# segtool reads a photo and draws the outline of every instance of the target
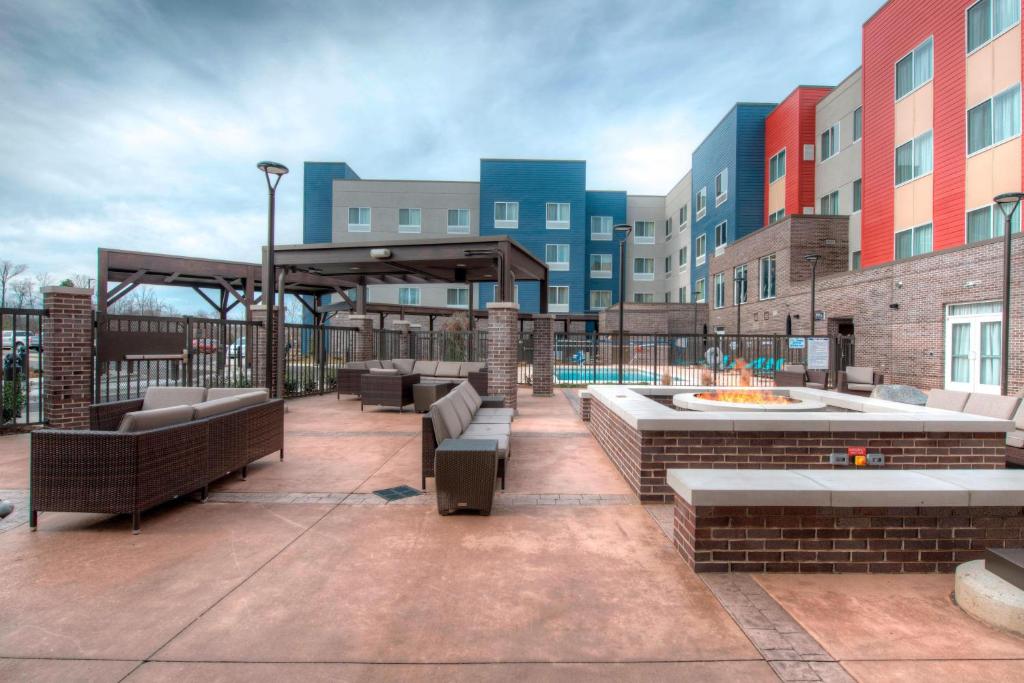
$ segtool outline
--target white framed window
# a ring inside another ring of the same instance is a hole
[[[769,224],[772,224],[782,220],[785,216],[785,210],[786,209],[782,208],[770,214],[768,220]]]
[[[839,152],[840,146],[840,124],[837,122],[821,133],[820,140],[820,160],[823,162],[834,156]]]
[[[932,130],[927,132],[897,147],[895,151],[895,181],[897,186],[916,179],[932,172],[933,160],[932,139]]]
[[[670,292],[664,292],[664,303],[667,303],[666,304],[671,302],[671,296]]]
[[[421,209],[417,208],[399,208],[399,220],[398,231],[401,233],[420,233],[422,228]]]
[[[686,287],[678,287],[678,303],[682,304],[687,303],[687,292]]]
[[[671,254],[664,256],[664,277],[668,278],[671,274],[672,266],[672,258]]]
[[[695,281],[694,286],[694,303],[706,303],[705,280],[703,277]]]
[[[719,250],[725,247],[727,243],[727,221],[723,221],[715,226],[715,243],[716,255],[719,255]]]
[[[769,182],[772,183],[786,175],[786,149],[784,148],[769,159]]]
[[[720,171],[715,178],[715,203],[716,207],[720,205],[728,199],[728,167]]]
[[[610,241],[613,236],[613,221],[611,216],[591,216],[591,240]]]
[[[635,244],[655,244],[655,232],[654,221],[634,221],[633,239]]]
[[[761,300],[774,299],[776,295],[776,256],[773,254],[763,257],[759,261],[759,286]]]
[[[714,294],[713,305],[715,309],[723,308],[725,304],[725,288],[724,273],[718,273],[713,276],[713,290]]]
[[[672,233],[672,221],[671,217],[665,219],[664,227],[666,239],[670,237]]]
[[[840,211],[839,206],[839,192],[836,190],[820,198],[820,209],[819,213],[822,215],[839,215]]]
[[[545,247],[545,260],[550,270],[555,271],[568,271],[570,268],[570,244],[547,244]]]
[[[633,297],[634,303],[647,304],[654,303],[654,294],[649,292],[635,292]]]
[[[703,265],[706,260],[706,235],[702,234],[696,237],[695,244],[695,261],[697,266]]]
[[[650,281],[654,279],[655,267],[653,257],[635,257],[633,261],[634,265],[633,270],[633,279],[636,281]]]
[[[807,143],[803,145],[803,161],[815,161],[815,145],[812,143]]]
[[[861,251],[858,250],[851,253],[851,259],[850,266],[852,270],[860,270],[861,266]]]
[[[929,37],[908,54],[897,62],[895,66],[895,100],[901,99],[931,80],[933,69],[933,39]]]
[[[679,228],[680,232],[681,232],[688,227],[689,219],[689,215],[688,204],[684,204],[679,210]]]
[[[371,232],[371,209],[367,207],[350,207],[348,210],[348,232]]]
[[[569,312],[569,287],[564,285],[548,286],[548,312]]]
[[[932,224],[928,223],[901,231],[895,233],[895,260],[903,259],[932,252]]]
[[[699,220],[703,218],[706,214],[707,202],[707,187],[703,187],[696,193],[696,219]]]
[[[1020,82],[989,99],[984,101],[969,109],[967,113],[967,121],[968,155],[976,154],[1021,134],[1021,93]]]
[[[494,202],[494,227],[505,229],[518,229],[518,224],[519,205],[518,202]]]
[[[421,302],[421,291],[419,287],[399,287],[399,305],[418,306]]]
[[[468,288],[448,288],[446,291],[446,304],[448,307],[467,308],[468,304],[469,292]]]
[[[853,114],[853,141],[856,142],[862,138],[862,107],[858,107]]]
[[[688,265],[688,246],[684,246],[679,249],[678,254],[678,258],[679,270],[682,271],[686,269]]]
[[[596,279],[611,279],[613,275],[612,254],[591,253],[590,258],[590,277]]]
[[[568,230],[570,226],[570,203],[546,203],[546,229]]]
[[[747,303],[747,287],[748,281],[746,265],[741,265],[734,268],[734,289],[733,304],[738,305]]]
[[[1005,219],[1001,210],[995,205],[990,205],[966,212],[966,239],[968,243],[986,240],[1004,235],[1005,225]],[[1011,234],[1021,232],[1021,211],[1019,207],[1012,215],[1011,224]]]
[[[1020,0],[981,0],[967,9],[967,52],[972,53],[1020,22]]]
[[[601,310],[611,306],[611,298],[612,294],[611,290],[590,290],[590,310]]]
[[[852,183],[852,203],[851,212],[854,213],[861,211],[862,191],[862,180],[859,178]]]
[[[470,231],[470,209],[448,209],[447,233],[452,234],[468,234]]]

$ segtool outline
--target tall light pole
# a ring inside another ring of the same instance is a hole
[[[631,224],[618,224],[613,227],[613,234],[621,234],[622,238],[619,242],[619,298],[618,343],[618,384],[623,384],[624,348],[624,314],[625,292],[625,245],[633,229]]]
[[[1002,395],[1008,395],[1009,352],[1010,299],[1011,255],[1011,238],[1012,218],[1024,196],[1024,193],[1012,192],[997,195],[994,200],[1004,215],[1004,264],[1002,313],[1001,372],[1000,389]]]
[[[263,302],[266,307],[265,328],[266,345],[265,378],[266,386],[272,397],[278,396],[278,383],[274,383],[274,367],[273,356],[275,328],[274,302],[275,286],[274,242],[275,234],[275,196],[276,188],[282,176],[288,173],[289,169],[285,165],[270,161],[262,161],[257,164],[257,168],[265,173],[269,196],[268,215],[267,259],[267,271],[263,279]]]
[[[741,332],[741,298],[740,296],[741,286],[743,287],[744,299],[746,298],[746,283],[747,281],[745,269],[743,275],[737,274],[739,273],[734,274],[734,296],[737,313],[737,329],[736,333],[738,337]]]
[[[804,259],[810,263],[812,268],[811,299],[811,336],[815,336],[816,310],[816,306],[815,302],[816,296],[816,265],[820,258],[820,254],[809,254],[804,256]]]

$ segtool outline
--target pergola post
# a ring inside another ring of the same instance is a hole
[[[412,323],[407,320],[399,320],[392,323],[392,327],[399,332],[399,343],[398,358],[413,358],[411,351],[411,336],[410,331]]]
[[[354,356],[352,360],[361,361],[372,360],[374,355],[374,333],[372,319],[369,315],[353,315],[348,318],[358,326],[355,343]]]
[[[533,396],[553,397],[554,322],[555,314],[534,314],[532,330],[532,360]]]
[[[247,346],[251,346],[255,356],[255,363],[252,370],[252,381],[254,386],[266,386],[270,392],[271,396],[276,396],[279,383],[277,379],[277,357],[279,353],[279,345],[277,335],[272,335],[272,354],[268,359],[266,336],[267,332],[268,308],[264,303],[250,307],[256,340],[247,340]],[[270,368],[269,383],[267,371],[268,366]]]
[[[48,427],[58,429],[89,429],[89,406],[92,402],[93,342],[93,324],[92,289],[55,286],[43,287],[43,306],[49,314],[43,318],[42,356],[43,360],[43,410]],[[106,294],[101,290],[99,299]]]
[[[487,304],[488,313],[487,344],[488,395],[503,396],[505,407],[517,408],[518,342],[517,324],[519,307],[515,302],[493,302]]]

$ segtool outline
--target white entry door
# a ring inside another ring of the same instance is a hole
[[[956,304],[947,306],[945,344],[945,387],[949,389],[980,393],[999,394],[1000,387],[1002,324],[1001,319],[1001,304],[997,302],[970,304]]]

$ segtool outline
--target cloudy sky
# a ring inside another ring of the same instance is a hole
[[[279,189],[279,242],[301,242],[302,161],[347,161],[363,178],[477,179],[480,157],[580,158],[588,161],[588,187],[663,195],[689,167],[690,152],[735,101],[779,101],[797,84],[835,84],[859,65],[861,25],[883,0],[698,0],[601,2],[592,0],[302,2],[298,0],[0,0],[0,136],[5,160],[0,165],[0,256],[58,275],[94,272],[97,246],[256,261],[265,236],[266,186],[254,163],[267,157],[291,166]]]

